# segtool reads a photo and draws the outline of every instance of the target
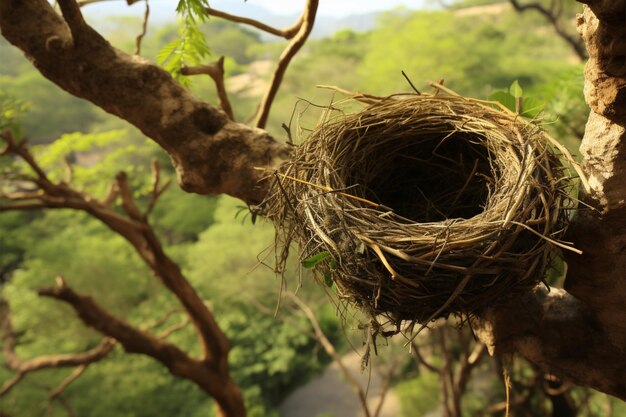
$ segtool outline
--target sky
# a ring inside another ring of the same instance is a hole
[[[404,6],[408,8],[418,8],[424,6],[425,0],[320,0],[318,13],[322,15],[328,15],[338,17],[342,17],[353,14],[362,14],[375,11],[388,10],[400,6]],[[257,5],[277,14],[292,14],[302,12],[306,0],[247,0],[248,3]],[[212,7],[218,8],[230,2],[237,1],[241,2],[244,0],[211,0]]]
[[[329,16],[340,18],[351,15],[387,10],[402,6],[412,9],[422,8],[430,0],[320,0],[318,15]],[[209,0],[210,7],[229,12],[244,10],[246,5],[261,7],[277,15],[289,15],[300,14],[304,8],[305,0],[246,0]],[[142,1],[128,8],[125,1],[102,1],[86,6],[90,15],[116,14],[143,15]],[[159,15],[169,14],[172,16],[178,0],[150,0],[150,9]]]

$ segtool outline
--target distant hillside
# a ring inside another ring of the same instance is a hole
[[[371,29],[375,26],[377,13],[356,14],[345,17],[337,17],[325,15],[318,15],[312,35],[313,39],[331,35],[340,29],[351,29],[357,31],[366,31]],[[88,6],[83,9],[87,19],[98,29],[98,20],[112,16],[134,16],[141,19],[145,10],[143,3],[139,2],[129,7],[125,2],[107,2],[103,3],[97,3]],[[231,2],[227,11],[232,14],[250,17],[276,27],[285,27],[294,23],[298,19],[298,14],[288,15],[281,15],[275,14],[260,6],[248,3]],[[170,2],[160,2],[158,3],[150,3],[150,24],[153,28],[164,24],[173,22],[175,18],[175,4]],[[274,39],[272,35],[262,33],[262,39]]]

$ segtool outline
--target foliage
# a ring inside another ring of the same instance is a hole
[[[508,109],[519,114],[524,117],[531,119],[537,118],[544,108],[544,104],[532,97],[524,96],[522,87],[516,79],[511,85],[507,91],[496,91],[489,96],[489,100],[498,102],[504,105]]]
[[[197,22],[205,20],[207,16],[203,9],[208,6],[208,0],[180,0],[176,9],[177,13],[182,17],[179,23],[179,38],[172,41],[164,47],[157,55],[157,61],[177,79],[185,85],[189,85],[189,80],[181,75],[181,69],[187,65],[196,65],[201,64],[204,58],[210,55],[210,51],[205,38],[198,26]]]
[[[527,87],[550,79],[568,66],[564,63],[569,51],[561,47],[559,40],[547,39],[540,29],[529,31],[528,27],[537,26],[536,21],[531,21],[532,16],[520,16],[509,13],[491,16],[475,15],[465,16],[446,11],[433,11],[416,13],[392,12],[384,14],[380,21],[380,26],[369,38],[369,48],[359,72],[370,92],[381,94],[389,94],[401,91],[410,91],[410,87],[400,75],[400,70],[405,70],[417,86],[421,85],[423,80],[437,80],[441,78],[456,91],[465,95],[484,97],[493,89],[506,87],[515,79]]]
[[[421,373],[418,377],[412,378],[399,383],[395,388],[399,398],[403,417],[422,416],[434,410],[438,406],[439,384],[437,375],[433,373]]]
[[[30,142],[36,144],[49,142],[60,135],[74,131],[88,131],[91,125],[102,120],[104,112],[94,106],[85,105],[85,102],[53,86],[40,74],[32,69],[16,76],[0,75],[0,89],[5,97],[8,96],[13,97],[26,105],[21,111],[23,115],[20,120],[24,135],[29,138]]]

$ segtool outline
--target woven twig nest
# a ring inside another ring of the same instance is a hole
[[[369,103],[363,110],[352,114],[333,111],[295,151],[292,160],[279,168],[264,212],[275,223],[283,256],[279,256],[279,268],[283,266],[291,243],[299,244],[302,260],[312,258],[318,278],[335,287],[339,298],[357,305],[376,320],[385,317],[398,327],[402,321],[425,324],[434,319],[454,314],[464,316],[473,314],[503,298],[535,286],[543,277],[565,229],[569,182],[560,158],[538,126],[514,114],[480,101],[457,96],[406,95],[386,98],[362,98]]]

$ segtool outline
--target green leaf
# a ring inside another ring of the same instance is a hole
[[[516,100],[514,96],[506,92],[502,91],[496,91],[489,96],[489,101],[496,101],[504,105],[504,106],[512,111],[516,111],[516,105],[515,107]]]
[[[510,94],[515,98],[519,98],[523,96],[523,90],[517,80],[515,80],[511,85],[509,89]]]
[[[524,98],[523,103],[521,115],[528,118],[533,119],[537,117],[545,108],[545,104],[541,101],[537,99],[531,97],[529,98]]]
[[[324,276],[324,280],[325,284],[329,287],[332,287],[334,283],[330,274],[329,273],[325,273]]]
[[[336,269],[338,265],[336,259],[331,257],[329,263],[331,269]]]
[[[324,251],[317,254],[302,261],[301,263],[303,267],[309,269],[313,268],[319,263],[331,255],[328,251]]]

